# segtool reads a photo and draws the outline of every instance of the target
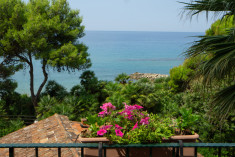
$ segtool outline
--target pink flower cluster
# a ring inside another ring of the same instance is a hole
[[[124,102],[125,106],[125,110],[129,110],[130,111],[135,110],[139,110],[143,108],[142,106],[136,104],[134,105],[128,105],[125,103]]]
[[[103,129],[99,129],[101,130],[97,131],[97,135],[99,136],[103,136],[106,132],[107,134],[107,130]]]
[[[107,130],[112,129],[110,128],[114,125],[105,125],[107,126],[102,126],[101,129]]]
[[[142,125],[146,125],[149,124],[149,120],[148,122],[149,118],[150,117],[144,117],[146,118],[142,118],[140,122]]]
[[[141,125],[148,125],[149,123],[149,117],[139,111],[143,108],[143,107],[139,105],[129,105],[125,104],[125,107],[123,111],[117,113],[124,116],[123,117],[128,119],[131,123],[130,124],[136,123],[135,124],[132,129],[132,130],[136,130],[134,129],[138,128],[138,124]],[[114,123],[114,127],[113,125],[107,125],[101,126],[99,131],[97,131],[97,135],[99,136],[103,136],[105,134],[109,131],[115,130],[116,136],[124,137],[124,133],[121,130],[124,128],[120,126],[119,125]],[[105,103],[100,107],[103,111],[100,112],[98,116],[100,117],[104,117],[106,115],[110,115],[112,110],[113,111],[117,108],[110,103]],[[125,127],[125,131],[127,131],[126,129]]]
[[[132,129],[133,130],[137,128],[138,128],[138,122],[136,122],[136,123]]]
[[[115,132],[116,132],[116,136],[118,136],[123,137],[124,134],[120,131],[122,130],[116,129]]]
[[[104,111],[99,112],[98,115],[98,116],[103,117],[106,115],[112,114],[111,113],[111,111],[116,109],[115,105],[114,107],[110,102],[108,103],[106,103],[99,107]]]
[[[143,108],[142,106],[138,105],[134,104],[136,105],[128,105],[125,103],[124,102],[125,106],[125,110],[119,113],[119,114],[123,114],[127,116],[124,118],[129,118],[127,119],[132,120],[133,118],[133,111],[135,110],[139,110]]]
[[[107,130],[111,129],[113,126],[114,125],[105,125],[107,126],[102,126],[98,132],[97,130],[97,135],[99,136],[103,136],[106,132],[107,134]],[[115,128],[116,136],[124,137],[122,136],[124,135],[121,130],[122,129],[124,129],[122,127],[117,124],[115,124],[115,126],[116,130]]]

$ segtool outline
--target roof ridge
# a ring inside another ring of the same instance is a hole
[[[64,131],[65,136],[66,134],[66,139],[68,139],[67,132],[67,131],[63,123],[63,120],[61,119],[62,115],[56,114],[55,115],[55,116],[59,125],[61,126]],[[69,139],[70,139],[70,138],[69,137]]]
[[[65,125],[65,123],[69,124],[69,126],[72,130],[73,128],[71,126],[71,122],[70,122],[68,117],[64,115],[55,114],[55,116],[59,124],[63,127],[65,136],[66,136],[66,142],[69,141],[71,143],[73,143],[71,134],[70,133]],[[73,155],[78,157],[78,152],[79,152],[77,148],[74,148],[78,151],[76,151],[73,149],[69,149],[73,154]],[[66,121],[65,121],[61,118],[66,118]]]

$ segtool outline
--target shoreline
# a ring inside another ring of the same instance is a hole
[[[166,77],[170,76],[165,74],[150,73],[142,73],[136,72],[134,73],[129,75],[130,77],[130,79],[138,80],[142,78],[146,78],[150,80],[154,80],[158,78]]]

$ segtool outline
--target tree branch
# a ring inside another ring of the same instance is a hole
[[[42,67],[44,78],[44,79],[39,88],[37,92],[36,99],[39,97],[42,90],[48,79],[48,73],[46,71],[46,63],[47,63],[45,59],[43,59],[43,63]]]
[[[28,54],[30,59],[30,61],[26,58],[17,54],[16,56],[27,63],[28,65],[29,63],[29,67],[31,63],[32,65],[32,59],[31,54]]]

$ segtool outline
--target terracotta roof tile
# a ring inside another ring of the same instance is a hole
[[[19,130],[9,134],[1,138],[0,139],[0,143],[74,143],[78,134],[80,134],[81,130],[83,130],[81,127],[79,122],[75,122],[69,121],[68,117],[61,115],[56,114],[52,116],[31,125],[25,127]],[[16,148],[15,151],[15,156],[18,157],[31,157],[35,156],[35,149],[33,148],[27,148],[25,149],[21,148]],[[42,157],[53,157],[59,155],[56,153],[58,153],[56,148],[39,148],[39,156]],[[78,157],[80,154],[78,149],[72,148],[63,148],[61,149],[62,155],[62,157]],[[8,149],[0,149],[0,157],[4,157],[9,155]]]

